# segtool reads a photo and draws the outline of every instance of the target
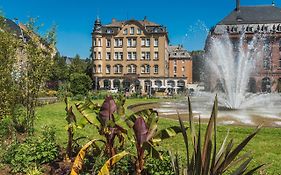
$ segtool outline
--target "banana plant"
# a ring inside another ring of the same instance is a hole
[[[218,101],[216,96],[214,103],[211,116],[206,129],[203,146],[201,139],[201,123],[199,117],[199,127],[198,134],[196,134],[193,119],[192,109],[191,105],[190,98],[188,98],[189,111],[189,116],[190,134],[191,138],[189,138],[187,133],[183,122],[180,116],[178,115],[180,125],[182,129],[182,133],[186,149],[186,167],[180,168],[177,156],[172,156],[174,160],[172,160],[175,172],[176,175],[180,174],[179,169],[182,169],[183,174],[192,175],[221,175],[227,171],[232,170],[232,175],[251,175],[259,169],[265,165],[259,165],[254,168],[250,170],[248,166],[252,159],[252,158],[248,152],[238,158],[239,154],[249,142],[259,131],[261,127],[259,126],[239,144],[235,148],[233,140],[232,138],[227,144],[228,133],[225,138],[220,148],[217,150],[217,133],[216,131],[217,127],[216,123],[218,110]],[[189,149],[190,144],[192,149]]]
[[[143,110],[132,115],[126,120],[127,125],[133,129],[134,137],[134,142],[136,147],[137,153],[135,157],[135,166],[136,174],[139,175],[143,172],[145,161],[147,156],[151,156],[157,158],[162,159],[162,157],[159,151],[157,151],[156,147],[159,143],[161,140],[173,137],[174,136],[181,132],[181,128],[179,126],[175,126],[157,131],[158,121],[159,118],[157,112],[151,109],[147,109],[149,110]]]
[[[77,102],[76,107],[80,113],[81,113],[88,123],[94,125],[98,130],[100,135],[104,137],[105,139],[105,151],[109,157],[113,157],[116,153],[116,149],[118,149],[114,146],[115,142],[115,138],[119,138],[119,146],[122,147],[124,143],[124,139],[127,132],[128,131],[121,126],[120,126],[118,122],[120,122],[120,116],[123,115],[123,110],[117,110],[119,109],[123,107],[124,106],[117,106],[117,105],[112,97],[113,96],[109,96],[107,97],[106,97],[102,105],[103,106],[100,106],[94,103],[90,100],[87,101],[83,103],[78,103]],[[122,101],[121,105],[125,104]]]
[[[75,159],[75,160],[72,167],[70,175],[79,175],[79,172],[82,170],[83,162],[84,159],[88,149],[89,149],[91,145],[94,145],[95,148],[99,149],[96,143],[97,142],[103,142],[103,140],[98,139],[94,139],[85,144],[79,152]],[[115,163],[116,163],[125,156],[129,154],[128,152],[124,151],[115,155],[105,162],[105,163],[100,170],[98,174],[99,175],[108,175],[110,174],[110,170]]]
[[[73,140],[74,134],[74,130],[76,126],[77,123],[75,114],[73,112],[72,106],[70,106],[69,101],[69,100],[66,96],[65,100],[66,108],[65,107],[66,115],[66,120],[68,124],[67,126],[68,138],[65,161],[70,161],[70,158],[72,158],[73,150],[73,144],[74,138]]]

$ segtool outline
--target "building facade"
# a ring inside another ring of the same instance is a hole
[[[93,71],[94,89],[124,89],[125,91],[146,93],[150,94],[161,89],[174,88],[176,93],[179,85],[185,84],[192,82],[192,78],[187,79],[186,77],[170,76],[169,67],[169,54],[168,50],[169,44],[168,33],[166,27],[149,21],[146,18],[142,20],[134,20],[118,21],[113,18],[111,23],[103,26],[100,19],[96,19],[92,35],[92,47]]]
[[[256,71],[251,77],[249,83],[249,91],[254,92],[281,92],[281,8],[275,6],[275,4],[262,6],[240,6],[240,0],[236,0],[236,8],[227,16],[215,26],[211,29],[210,34],[211,37],[218,37],[226,32],[229,36],[229,37],[233,42],[237,42],[243,33],[245,36],[245,43],[247,46],[247,41],[250,41],[257,33],[265,37],[265,42],[261,43],[263,50],[265,47],[263,46],[267,45],[268,52],[263,55],[263,60],[257,64]]]

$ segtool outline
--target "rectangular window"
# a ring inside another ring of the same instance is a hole
[[[177,65],[177,60],[174,60],[174,65]]]
[[[143,37],[141,41],[141,46],[145,46],[145,39]]]
[[[98,60],[101,60],[101,52],[98,52]]]
[[[115,52],[114,55],[114,60],[122,60],[123,58],[123,52]]]
[[[182,69],[183,73],[185,70],[185,66],[183,66]]]
[[[132,52],[128,52],[128,57],[127,58],[128,60],[132,60]]]
[[[117,47],[122,47],[123,45],[123,40],[121,39],[115,39],[114,46]]]
[[[134,45],[135,39],[129,38],[127,40],[127,46],[130,47],[134,47]]]
[[[150,52],[146,52],[146,60],[150,60]]]
[[[137,53],[135,52],[133,52],[132,55],[132,60],[136,60],[137,59],[136,56],[137,58]]]
[[[96,46],[96,40],[94,38],[93,42],[93,46]]]
[[[96,52],[93,52],[93,58],[95,61],[96,57]]]
[[[137,34],[140,35],[141,33],[141,29],[139,27],[137,30]]]
[[[154,40],[154,47],[158,47],[159,43],[159,41],[156,37]]]
[[[136,39],[132,39],[132,47],[136,47],[137,43]]]
[[[279,70],[281,67],[281,58],[279,58]]]
[[[106,60],[110,60],[111,58],[111,52],[107,52],[106,55]]]
[[[107,39],[106,43],[106,47],[111,47],[111,40],[109,39]]]
[[[174,66],[174,73],[177,73],[177,68],[178,67]]]
[[[145,52],[142,52],[141,55],[141,59],[143,59],[144,61],[145,57]]]
[[[158,74],[159,68],[158,70],[158,65],[155,65],[154,68],[154,73],[157,74]]]
[[[130,30],[130,35],[134,35],[134,27],[131,27]]]
[[[146,43],[145,46],[148,47],[150,46],[150,39],[146,39]]]
[[[101,46],[101,39],[98,39],[98,46]]]
[[[154,60],[158,60],[159,59],[159,55],[158,52],[154,52]]]

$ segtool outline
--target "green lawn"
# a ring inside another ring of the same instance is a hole
[[[245,151],[248,151],[252,153],[254,158],[252,164],[252,165],[264,163],[267,164],[267,168],[263,173],[272,175],[281,174],[281,128],[263,128],[258,134],[246,147]],[[57,141],[61,146],[65,147],[67,139],[65,113],[64,109],[66,105],[63,102],[52,104],[37,108],[37,118],[35,126],[37,131],[41,129],[44,125],[50,125],[56,128],[57,134]],[[244,138],[255,129],[250,127],[230,126],[218,126],[218,143],[222,143],[222,141],[227,133],[228,130],[230,130],[229,138],[234,138],[235,146]],[[178,135],[177,137],[164,141],[162,147],[178,153],[182,155],[185,155],[184,143],[181,135]],[[98,133],[94,128],[89,126],[85,129],[81,130],[77,130],[77,136],[86,136],[90,138],[94,138],[98,137]],[[163,128],[175,125],[179,125],[177,121],[166,119],[161,119],[159,123],[159,127]],[[126,101],[126,106],[137,103],[160,101],[157,99],[130,99]],[[100,104],[102,103],[101,99],[96,101]],[[77,111],[75,111],[77,115],[79,115]],[[203,125],[203,129],[207,126]]]

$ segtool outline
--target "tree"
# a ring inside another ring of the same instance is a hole
[[[19,43],[13,35],[13,34],[8,32],[5,30],[1,30],[0,33],[0,63],[1,61],[0,68],[0,76],[1,74],[0,83],[0,118],[1,118],[5,115],[11,114],[13,106],[15,105],[17,96],[15,79],[17,75],[15,71],[16,57],[17,47]],[[6,26],[4,21],[4,17],[0,16],[0,29],[4,29]]]
[[[77,54],[72,61],[70,67],[70,71],[71,75],[73,73],[84,73],[86,72],[87,64],[84,60],[80,59],[80,56]]]
[[[50,75],[48,81],[48,88],[55,89],[57,90],[60,82],[65,83],[63,82],[69,81],[69,76],[70,72],[69,71],[69,67],[67,66],[65,58],[59,55],[61,54],[57,53],[54,58],[53,61],[53,66],[52,64]]]
[[[86,95],[91,88],[92,82],[90,78],[90,77],[85,74],[81,73],[74,73],[70,75],[70,90],[73,94],[74,95],[78,95],[78,94],[82,95]]]
[[[34,126],[35,114],[35,109],[37,102],[38,95],[40,90],[44,85],[47,79],[51,69],[51,66],[53,62],[53,58],[56,51],[54,48],[55,43],[54,38],[47,38],[50,37],[54,37],[56,34],[47,34],[45,39],[36,34],[37,29],[36,25],[34,28],[35,23],[32,17],[29,22],[25,25],[28,27],[22,29],[27,33],[30,38],[24,45],[24,49],[26,58],[26,66],[22,70],[23,77],[22,81],[24,93],[24,102],[23,102],[26,107],[27,111],[26,120],[27,118],[27,126],[26,126],[29,131],[33,131]],[[52,29],[51,29],[50,33],[56,32]]]

